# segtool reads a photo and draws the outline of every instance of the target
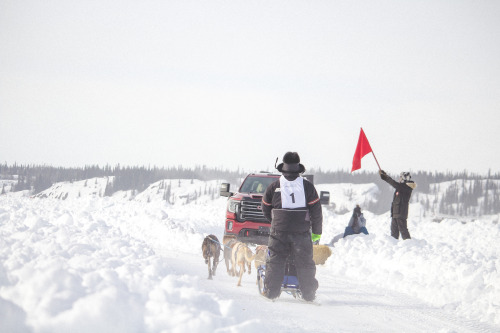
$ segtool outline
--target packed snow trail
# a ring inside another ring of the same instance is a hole
[[[186,254],[172,256],[165,252],[166,264],[177,274],[198,275],[200,288],[223,300],[232,300],[237,312],[246,313],[246,320],[257,320],[260,329],[256,331],[254,326],[247,332],[411,332],[494,332],[495,328],[486,324],[462,319],[438,309],[425,304],[418,300],[406,295],[371,286],[354,283],[345,278],[329,276],[328,272],[318,265],[317,277],[319,282],[318,299],[322,306],[315,306],[296,299],[285,293],[275,302],[268,302],[259,296],[256,281],[256,271],[252,265],[252,274],[244,273],[241,287],[236,286],[237,278],[228,276],[224,261],[219,264],[216,275],[211,281],[206,278],[207,267],[201,256]]]

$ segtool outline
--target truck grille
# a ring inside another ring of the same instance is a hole
[[[241,202],[241,220],[247,221],[248,220],[256,222],[269,222],[264,216],[262,212],[261,207],[262,203],[260,199],[254,200],[256,199],[243,199]]]

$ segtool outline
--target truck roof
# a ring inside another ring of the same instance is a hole
[[[248,174],[248,176],[252,176],[275,177],[280,177],[281,175],[282,174],[268,172],[260,171],[261,172],[253,173]]]

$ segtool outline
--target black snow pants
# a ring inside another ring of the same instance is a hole
[[[412,238],[411,237],[407,227],[407,220],[402,218],[392,218],[391,227],[391,236],[397,239],[399,239],[400,232],[403,239],[403,240]]]
[[[313,300],[318,286],[318,282],[315,277],[316,267],[313,258],[313,253],[311,236],[310,232],[294,233],[278,231],[272,231],[269,238],[268,247],[270,254],[266,264],[265,288],[267,297],[273,299],[279,297],[285,273],[285,263],[288,256],[292,254],[294,258],[297,275],[302,295],[305,300]]]

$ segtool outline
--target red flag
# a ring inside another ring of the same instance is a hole
[[[371,152],[372,152],[372,149],[370,145],[362,128],[361,128],[357,146],[354,154],[352,168],[351,172],[352,172],[361,168],[361,159],[366,155]]]

